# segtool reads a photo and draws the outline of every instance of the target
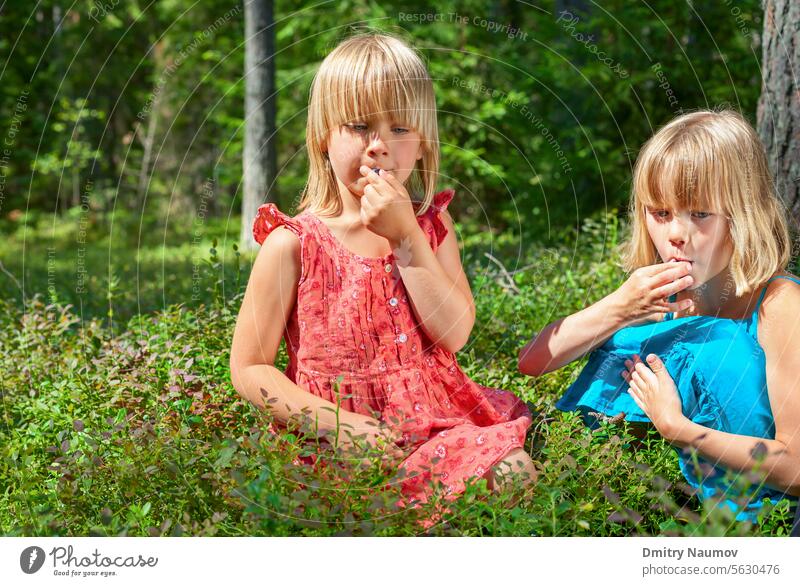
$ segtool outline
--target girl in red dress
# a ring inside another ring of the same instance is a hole
[[[311,168],[298,215],[289,218],[270,203],[260,207],[252,231],[262,247],[255,261],[237,321],[231,352],[231,379],[238,393],[258,407],[269,405],[279,423],[306,409],[320,429],[336,434],[338,445],[352,445],[358,435],[384,450],[404,471],[401,489],[408,502],[425,502],[437,484],[450,499],[463,490],[466,478],[485,477],[492,488],[504,486],[512,476],[533,484],[538,472],[522,446],[532,418],[524,403],[507,391],[483,387],[464,375],[454,356],[468,340],[475,318],[474,302],[462,265],[451,218],[445,211],[454,191],[435,191],[440,152],[432,81],[420,56],[402,40],[384,34],[361,34],[343,41],[324,59],[311,88],[306,141]],[[284,373],[273,365],[282,336],[286,340],[289,363]]]

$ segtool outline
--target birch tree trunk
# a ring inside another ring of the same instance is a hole
[[[275,201],[275,182],[277,171],[275,124],[276,114],[274,72],[275,41],[272,0],[245,0],[245,131],[243,179],[242,224],[240,235],[240,249],[253,250],[257,248],[252,233],[252,223],[258,207],[264,199]]]

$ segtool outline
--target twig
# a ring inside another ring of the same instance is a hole
[[[598,420],[598,422],[606,422],[611,425],[616,425],[620,423],[624,420],[626,413],[624,412],[620,412],[613,416],[608,416],[602,413],[591,411],[589,411],[588,414]],[[598,428],[593,431],[597,432],[602,428]]]
[[[23,290],[21,285],[14,275],[7,270],[4,266],[1,260],[0,262],[0,271],[1,271],[5,274],[11,279],[13,280],[16,285],[20,290],[21,291]]]
[[[492,255],[487,252],[483,254],[497,265],[500,269],[508,284],[508,288],[517,294],[520,294],[521,292],[513,280],[511,276],[504,265],[496,258]]]

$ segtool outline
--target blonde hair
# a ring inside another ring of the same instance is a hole
[[[337,215],[341,210],[341,202],[335,175],[327,158],[326,143],[330,132],[345,123],[386,115],[394,117],[421,135],[423,152],[409,178],[412,197],[422,198],[417,210],[418,215],[424,213],[431,204],[435,190],[439,166],[439,144],[436,107],[432,81],[421,57],[413,48],[399,38],[382,33],[362,33],[350,37],[343,41],[324,59],[312,83],[307,123],[306,142],[309,161],[309,175],[298,209],[309,208],[323,215]]]
[[[736,288],[736,297],[750,292],[769,279],[775,272],[786,268],[791,256],[791,242],[788,230],[785,207],[776,194],[763,145],[752,126],[737,112],[729,110],[701,111],[681,115],[662,128],[644,144],[634,167],[630,211],[632,233],[624,255],[625,268],[629,271],[659,262],[658,254],[646,227],[646,208],[689,209],[713,211],[725,215],[729,221],[729,237],[733,247],[730,267]]]

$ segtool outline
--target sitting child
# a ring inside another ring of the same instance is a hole
[[[588,424],[593,422],[592,412],[613,416],[622,413],[628,421],[651,422],[664,438],[678,449],[681,469],[688,483],[697,488],[700,499],[714,498],[736,511],[738,520],[755,520],[763,497],[775,503],[787,495],[800,496],[800,314],[800,279],[785,272],[792,252],[783,208],[774,191],[763,146],[754,130],[738,113],[702,111],[680,116],[658,131],[644,146],[634,169],[631,212],[632,234],[626,261],[632,274],[618,290],[584,310],[550,324],[519,352],[521,372],[538,376],[592,352],[586,367],[556,405],[563,410],[580,410]],[[767,483],[752,493],[743,509],[733,500],[736,490],[722,479],[726,468],[735,471],[761,470]],[[695,449],[702,465],[694,466],[689,448]]]

